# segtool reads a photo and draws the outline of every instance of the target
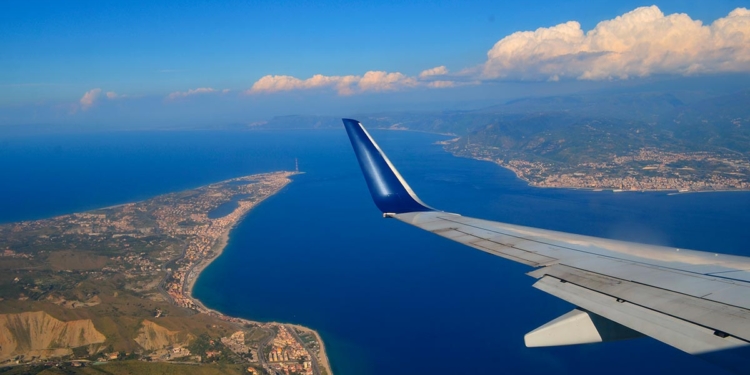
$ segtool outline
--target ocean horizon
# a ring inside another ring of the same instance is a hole
[[[526,349],[522,335],[572,309],[571,305],[530,287],[535,280],[523,274],[533,269],[474,250],[392,220],[383,219],[372,202],[343,129],[306,131],[220,131],[107,133],[6,138],[0,140],[0,172],[4,177],[0,192],[0,222],[36,219],[134,201],[244,175],[279,170],[293,170],[297,158],[301,172],[291,184],[253,209],[233,230],[224,253],[205,269],[196,282],[194,295],[210,308],[252,320],[288,322],[307,326],[321,333],[335,374],[407,374],[437,372],[482,374],[597,373],[604,367],[613,374],[681,372],[686,374],[724,371],[649,338],[595,345]],[[567,232],[747,256],[750,192],[670,195],[666,192],[621,192],[534,188],[496,164],[451,156],[433,142],[447,138],[433,134],[374,130],[372,134],[422,200],[433,207],[476,217]]]

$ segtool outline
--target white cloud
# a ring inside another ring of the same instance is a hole
[[[92,107],[95,103],[100,95],[102,90],[100,88],[96,88],[88,91],[82,96],[79,102],[82,110],[85,111]]]
[[[602,21],[586,33],[578,22],[572,21],[533,31],[521,31],[502,38],[487,52],[487,60],[483,65],[466,68],[452,75],[444,65],[422,71],[416,76],[409,76],[398,72],[368,71],[362,75],[328,76],[318,74],[306,79],[285,75],[266,75],[255,82],[246,94],[330,88],[342,96],[368,92],[394,91],[417,87],[444,88],[478,84],[488,80],[533,80],[554,82],[566,79],[599,80],[649,76],[653,74],[667,74],[688,75],[704,73],[737,72],[750,72],[750,10],[738,8],[709,25],[692,19],[686,14],[664,15],[657,6],[641,7],[610,20]]]
[[[328,76],[318,74],[303,80],[292,76],[280,75],[267,75],[255,82],[246,94],[270,93],[284,91],[330,88],[334,89],[339,95],[349,95],[368,92],[378,92],[395,91],[425,85],[416,78],[405,75],[399,72],[369,71],[362,75]]]
[[[255,82],[247,93],[266,92],[286,91],[299,89],[304,87],[303,81],[295,77],[284,75],[266,75]]]
[[[419,75],[419,78],[423,78],[422,79],[436,76],[445,75],[448,73],[448,69],[444,66],[440,66],[433,68],[422,71]]]
[[[468,84],[467,82],[463,82],[459,83],[451,80],[446,80],[445,77],[450,71],[444,66],[438,66],[433,68],[422,71],[418,76],[420,80],[425,81],[426,86],[430,88],[448,88],[455,87],[461,85]],[[460,75],[467,75],[459,73],[459,75],[454,75],[454,78]]]
[[[437,81],[428,82],[427,86],[433,88],[446,88],[455,87],[456,83],[452,81],[435,80]]]
[[[602,21],[593,29],[585,33],[578,22],[572,21],[547,28],[540,28],[535,31],[516,32],[498,41],[488,53],[488,58],[482,69],[481,79],[523,79],[556,81],[565,78],[596,80],[618,78],[641,77],[653,74],[687,74],[750,71],[750,10],[739,8],[709,25],[703,25],[701,21],[692,19],[686,14],[664,15],[657,6],[639,8],[610,20]]]
[[[129,98],[131,96],[118,94],[112,91],[109,91],[103,94],[103,90],[99,88],[95,88],[88,91],[83,95],[79,101],[80,106],[75,106],[71,113],[75,113],[79,107],[83,111],[85,111],[96,105],[103,97],[109,100]]]
[[[196,95],[207,94],[217,92],[217,90],[212,88],[198,88],[194,89],[190,89],[187,91],[179,91],[170,93],[167,97],[168,100],[173,100],[190,96]]]
[[[254,94],[266,92],[274,92],[331,87],[335,89],[340,95],[349,95],[354,92],[351,86],[362,78],[358,76],[326,76],[318,74],[304,80],[292,76],[282,75],[267,75],[256,81],[250,89],[245,92],[248,94]]]
[[[416,79],[397,72],[393,73],[389,73],[382,71],[367,71],[357,83],[358,90],[362,92],[371,91],[379,92],[382,91],[392,91],[408,87],[413,87],[417,85]]]

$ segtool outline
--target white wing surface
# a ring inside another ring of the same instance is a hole
[[[344,118],[344,123],[374,201],[385,217],[393,218],[485,252],[534,267],[528,274],[537,280],[534,287],[567,301],[579,307],[525,335],[526,346],[548,346],[590,343],[631,338],[646,335],[690,354],[697,355],[736,373],[750,374],[750,258],[626,242],[545,230],[465,217],[436,210],[421,202],[359,122]]]

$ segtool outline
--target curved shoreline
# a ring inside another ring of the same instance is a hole
[[[194,286],[201,273],[215,260],[222,254],[229,243],[231,233],[244,218],[256,207],[267,199],[275,195],[285,188],[292,181],[287,177],[287,182],[274,191],[268,194],[258,201],[251,204],[243,204],[240,201],[236,209],[226,216],[234,214],[240,210],[239,215],[235,221],[223,231],[211,248],[213,255],[203,259],[192,267],[186,280],[183,289],[185,294],[197,308],[198,311],[227,320],[242,324],[250,324],[265,325],[270,324],[289,325],[302,330],[313,333],[320,345],[320,352],[316,358],[321,367],[325,369],[328,375],[333,375],[323,340],[317,331],[311,328],[296,324],[291,323],[269,322],[261,322],[243,318],[229,316],[224,314],[217,310],[208,308],[198,299],[193,294]],[[290,176],[302,173],[300,171],[289,175]]]
[[[331,369],[330,364],[325,347],[324,341],[317,331],[308,327],[302,326],[297,324],[287,323],[282,323],[274,322],[272,323],[285,324],[304,331],[311,332],[315,336],[317,340],[320,344],[320,352],[318,360],[321,366],[331,375],[333,374]]]
[[[750,192],[750,189],[727,189],[705,190],[693,190],[671,189],[644,189],[630,190],[620,189],[616,187],[588,187],[566,186],[540,186],[533,183],[528,179],[523,176],[513,168],[502,164],[492,159],[461,155],[444,149],[445,151],[456,157],[472,159],[473,160],[489,162],[509,171],[513,172],[516,178],[525,182],[527,186],[542,189],[560,189],[581,190],[595,192],[631,193],[648,192],[663,192],[669,195],[675,195],[697,193],[715,193],[738,192]]]

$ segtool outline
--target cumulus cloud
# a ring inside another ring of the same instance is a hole
[[[391,91],[406,87],[413,87],[417,85],[416,80],[401,73],[389,73],[382,71],[367,71],[357,83],[357,88],[363,92],[370,91]]]
[[[190,89],[187,91],[179,91],[170,93],[167,97],[168,100],[173,100],[190,96],[197,95],[213,93],[217,92],[217,90],[213,88],[198,88],[194,89]]]
[[[246,93],[250,94],[262,92],[274,92],[316,88],[330,86],[346,85],[349,81],[348,77],[354,76],[325,76],[319,74],[304,80],[292,76],[284,75],[267,75],[256,81],[250,89]]]
[[[368,92],[394,91],[417,87],[433,88],[437,89],[476,84],[490,80],[530,80],[555,82],[565,79],[598,80],[643,77],[655,74],[691,75],[705,73],[750,72],[750,9],[738,8],[707,26],[685,14],[666,15],[656,6],[638,8],[615,18],[598,23],[592,30],[584,31],[578,22],[572,21],[531,31],[520,31],[502,38],[488,51],[486,63],[451,74],[445,65],[423,70],[416,76],[410,76],[397,72],[369,71],[361,75],[329,76],[318,74],[306,79],[285,75],[267,75],[259,79],[244,93],[253,94],[329,88],[341,95],[349,95]]]
[[[83,95],[79,101],[81,111],[85,111],[96,105],[96,103],[105,98],[109,100],[121,99],[128,98],[131,96],[118,94],[113,91],[109,91],[103,94],[103,90],[99,88],[95,88],[88,91]],[[71,111],[74,113],[78,110],[78,106]]]
[[[458,78],[461,76],[467,76],[470,74],[460,73],[451,77],[446,77],[450,71],[444,66],[438,66],[433,68],[422,71],[418,76],[420,80],[424,81],[425,85],[430,88],[446,88],[455,87],[459,85],[473,84],[473,82],[457,82],[445,78]]]
[[[340,95],[349,95],[368,92],[380,92],[395,91],[419,86],[438,87],[429,85],[415,77],[408,76],[400,72],[368,71],[362,75],[328,76],[318,74],[304,80],[292,76],[280,75],[268,75],[261,78],[253,84],[246,94],[270,93],[284,91],[330,88],[334,90]]]
[[[427,86],[431,88],[448,88],[457,86],[456,82],[452,81],[451,81],[438,80],[427,83]]]
[[[444,66],[439,66],[434,68],[425,70],[423,71],[419,74],[419,78],[425,79],[423,78],[425,78],[444,75],[448,74],[448,69]]]
[[[395,73],[377,72],[371,71],[362,76],[346,75],[348,76],[328,76],[317,74],[307,79],[303,80],[292,76],[282,75],[267,75],[256,81],[246,93],[251,94],[297,90],[324,88],[332,88],[337,91],[340,95],[351,95],[358,91],[365,91],[369,89],[382,91],[389,88],[394,89],[399,78],[404,77],[401,73]],[[364,81],[364,87],[357,87]],[[383,79],[383,83],[378,81]]]
[[[92,107],[96,102],[100,95],[102,91],[99,87],[88,91],[83,95],[79,101],[80,102],[81,110],[85,111]]]
[[[481,79],[523,79],[556,81],[563,78],[594,80],[648,76],[652,74],[671,74],[688,75],[702,73],[735,72],[750,71],[750,10],[739,8],[709,25],[704,25],[701,21],[692,19],[686,14],[664,15],[657,6],[638,8],[621,16],[600,22],[594,29],[584,32],[578,22],[572,21],[547,28],[514,33],[498,41],[487,54],[488,58],[482,68]]]

